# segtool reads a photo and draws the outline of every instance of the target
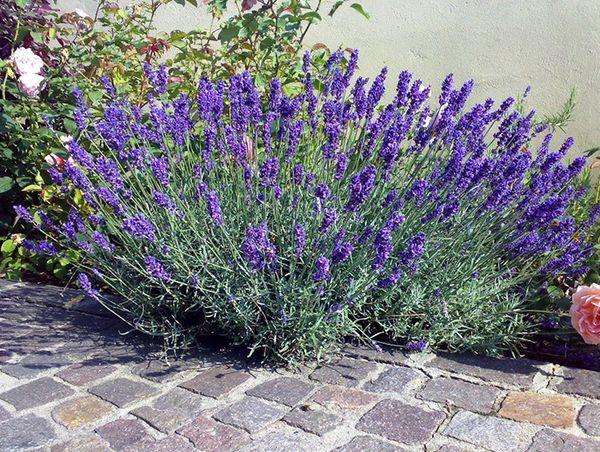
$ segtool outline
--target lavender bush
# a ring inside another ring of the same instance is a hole
[[[392,103],[381,105],[387,73],[386,68],[371,82],[354,74],[359,54],[353,52],[346,67],[340,66],[341,52],[331,55],[324,77],[313,78],[309,54],[304,61],[304,92],[292,98],[282,94],[280,81],[272,79],[268,96],[261,98],[249,73],[238,74],[226,82],[201,81],[196,99],[161,100],[167,84],[165,69],[146,67],[147,80],[155,89],[145,110],[131,104],[105,79],[107,99],[102,118],[93,119],[80,92],[75,119],[93,149],[83,149],[75,140],[68,144],[73,160],[52,169],[51,178],[62,187],[66,199],[78,200],[66,218],[56,219],[48,211],[32,214],[17,206],[19,216],[45,230],[61,231],[65,243],[26,242],[33,252],[55,254],[71,248],[86,256],[78,280],[80,286],[143,332],[163,336],[172,347],[183,344],[198,331],[222,333],[264,355],[285,360],[319,356],[348,337],[402,344],[415,351],[427,347],[495,353],[517,346],[537,319],[532,309],[538,278],[551,274],[583,275],[591,249],[586,235],[598,212],[578,223],[565,213],[573,201],[584,194],[570,183],[586,164],[583,156],[566,165],[560,162],[573,143],[571,138],[556,150],[550,148],[552,137],[534,124],[534,111],[524,114],[511,110],[513,98],[496,105],[492,99],[465,109],[474,82],[455,88],[451,74],[444,80],[438,102],[428,103],[431,88],[402,71]],[[124,296],[122,303],[103,297],[101,289]],[[315,95],[315,83],[323,84],[323,95]]]

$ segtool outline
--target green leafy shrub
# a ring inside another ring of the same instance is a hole
[[[42,231],[59,232],[65,239],[63,246],[50,240],[23,243],[30,252],[61,256],[64,249],[83,254],[78,284],[141,331],[162,337],[175,348],[200,330],[224,334],[266,357],[288,360],[320,356],[347,337],[403,343],[411,349],[433,348],[494,353],[517,347],[537,318],[529,308],[538,282],[547,275],[584,275],[591,248],[587,235],[598,211],[577,221],[567,212],[573,201],[586,193],[572,184],[587,160],[581,156],[567,166],[560,162],[573,143],[569,138],[557,151],[550,148],[551,134],[546,135],[536,153],[531,148],[531,139],[545,128],[534,125],[534,114],[511,111],[511,97],[496,107],[491,99],[464,110],[473,82],[454,88],[451,75],[444,80],[438,105],[426,103],[431,89],[405,71],[400,74],[394,101],[380,106],[387,69],[371,83],[360,77],[353,81],[358,52],[353,52],[345,69],[339,65],[343,55],[336,51],[327,62],[323,77],[312,74],[309,56],[304,57],[304,89],[299,95],[284,95],[279,80],[271,80],[268,94],[261,96],[248,72],[214,83],[204,78],[192,100],[184,95],[169,101],[166,69],[146,67],[146,78],[154,90],[144,110],[130,102],[105,79],[108,99],[102,118],[93,119],[81,98],[75,116],[85,141],[67,143],[73,161],[51,169],[51,178],[61,186],[65,202],[78,194],[86,201],[85,206],[74,204],[64,220],[42,211],[36,217],[19,205],[16,214]],[[100,289],[124,296],[122,304],[102,297]],[[317,83],[324,88],[320,96],[313,89]]]

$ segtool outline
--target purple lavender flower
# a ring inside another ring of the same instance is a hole
[[[275,187],[277,183],[277,179],[279,174],[279,159],[275,156],[264,161],[259,171],[259,175],[261,179],[260,185],[266,187]]]
[[[161,207],[171,212],[176,212],[177,208],[176,204],[171,200],[169,196],[155,189],[153,193],[153,199],[156,204]]]
[[[105,235],[98,231],[94,231],[92,234],[92,239],[94,243],[102,249],[107,252],[111,252],[114,250],[115,246],[111,244],[109,240]]]
[[[295,185],[301,185],[304,178],[305,172],[304,168],[302,165],[298,164],[293,167],[292,174],[292,179]]]
[[[154,175],[157,179],[163,186],[167,186],[170,184],[169,167],[168,159],[165,157],[158,158],[151,159],[150,166]]]
[[[123,230],[129,234],[133,237],[140,238],[153,242],[156,240],[155,228],[153,224],[142,214],[138,214],[124,219],[121,226]]]
[[[323,218],[321,223],[319,227],[319,231],[323,233],[328,231],[331,227],[331,226],[335,224],[339,217],[337,210],[334,208],[324,208]]]
[[[350,258],[351,255],[354,250],[354,246],[350,242],[340,241],[336,241],[333,251],[332,256],[332,264],[338,264],[345,261]]]
[[[294,243],[295,249],[294,254],[298,257],[302,257],[306,243],[306,231],[303,225],[298,223],[294,227]]]
[[[218,195],[216,191],[210,191],[206,193],[205,200],[207,208],[209,215],[212,219],[215,224],[219,225],[223,224],[222,211],[220,206],[219,199]]]
[[[322,183],[318,184],[315,188],[315,195],[319,200],[323,202],[324,201],[331,195],[331,190],[326,184]]]
[[[79,286],[86,294],[88,297],[92,298],[97,299],[100,293],[95,289],[94,289],[88,276],[84,273],[80,273],[77,278]]]
[[[249,224],[246,234],[246,238],[243,243],[241,249],[248,264],[255,272],[261,270],[267,266],[271,266],[276,262],[277,255],[275,247],[268,238],[269,232],[266,224],[255,227]]]
[[[421,339],[422,340],[411,341],[406,344],[406,347],[408,351],[413,353],[416,352],[423,352],[428,346],[428,341]]]
[[[28,239],[24,239],[22,243],[23,248],[30,252],[34,254],[54,256],[58,254],[56,247],[52,243],[45,241],[41,241],[35,242]]]
[[[147,272],[154,278],[162,280],[167,281],[171,280],[172,274],[167,270],[165,268],[158,260],[151,256],[146,256],[144,263],[145,263]]]
[[[144,74],[146,78],[157,94],[161,94],[165,92],[167,87],[168,75],[167,69],[165,65],[161,65],[155,69],[148,63],[144,63]]]
[[[13,208],[17,216],[27,223],[34,224],[35,222],[33,217],[26,208],[21,205],[14,205]]]
[[[375,186],[376,170],[374,166],[370,165],[364,168],[361,172],[353,176],[352,176],[349,188],[349,199],[345,209],[349,211],[354,211],[369,197]]]
[[[415,261],[423,254],[425,250],[426,236],[423,232],[416,233],[416,235],[409,239],[404,250],[400,255],[400,259],[403,265],[414,271],[416,270],[416,265]]]
[[[330,267],[330,260],[323,256],[317,258],[315,265],[316,268],[312,275],[313,281],[318,282],[327,280],[331,278]]]

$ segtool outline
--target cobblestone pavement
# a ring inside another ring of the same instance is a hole
[[[30,449],[38,451],[230,451],[394,451],[398,450],[443,451],[600,451],[600,379],[598,373],[524,360],[498,360],[459,355],[408,354],[351,348],[327,366],[305,368],[296,372],[265,368],[244,358],[240,353],[215,344],[202,347],[195,356],[173,362],[169,368],[158,357],[160,346],[136,334],[123,335],[126,329],[89,300],[76,302],[79,292],[0,280],[0,451]]]

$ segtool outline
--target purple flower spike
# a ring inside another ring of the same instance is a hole
[[[94,289],[88,276],[84,273],[80,273],[77,278],[80,288],[85,292],[88,297],[92,298],[97,299],[100,293],[95,289]]]
[[[150,275],[154,278],[162,280],[167,281],[171,280],[172,276],[170,272],[166,270],[164,266],[152,256],[147,256],[144,262],[146,266],[146,269]]]
[[[326,257],[322,256],[317,259],[316,264],[316,269],[312,276],[312,277],[315,282],[327,280],[331,278],[330,267],[330,261]]]

